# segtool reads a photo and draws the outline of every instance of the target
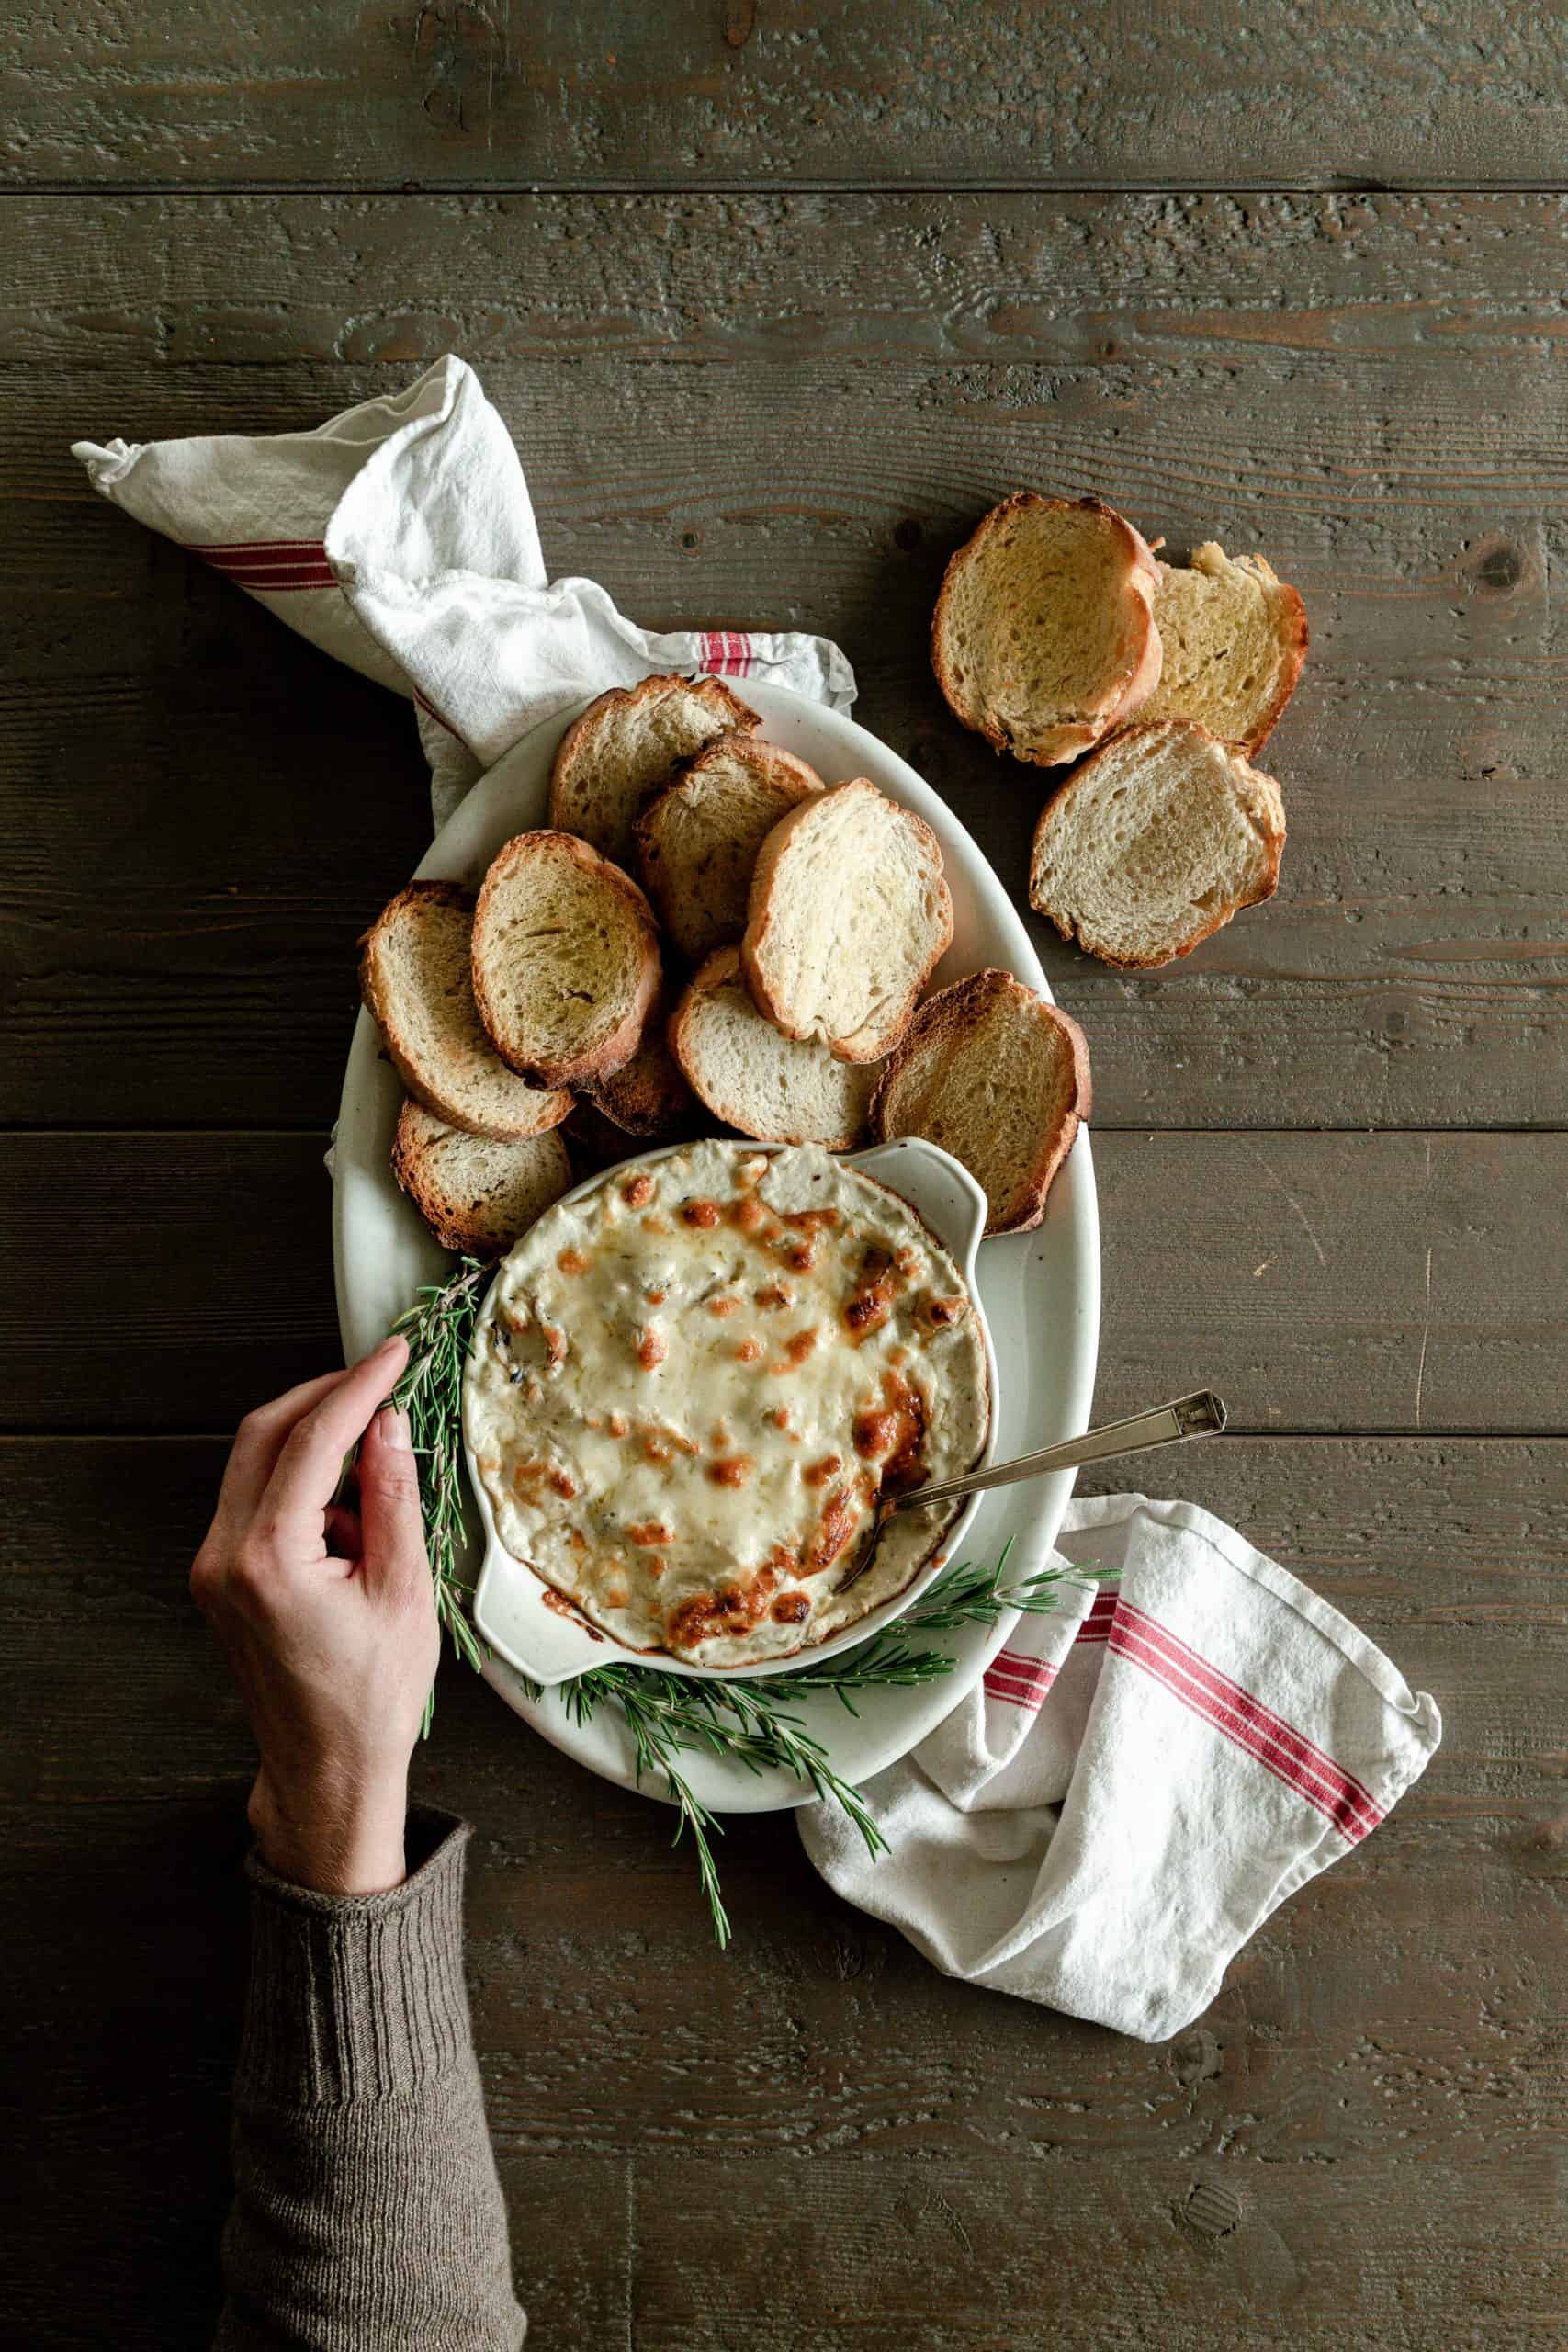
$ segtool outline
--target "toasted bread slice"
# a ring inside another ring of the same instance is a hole
[[[1017,491],[988,514],[947,566],[932,622],[931,656],[937,680],[954,715],[1001,751],[1035,764],[1049,765],[1075,759],[1128,720],[1151,694],[1160,676],[1161,647],[1152,608],[1159,577],[1154,554],[1133,525],[1092,496],[1076,502]]]
[[[1160,563],[1155,613],[1164,651],[1160,682],[1139,713],[1140,722],[1188,718],[1254,757],[1272,731],[1294,690],[1305,660],[1309,634],[1304,607],[1297,590],[1280,581],[1261,555],[1246,555],[1232,560],[1215,541],[1198,547],[1187,567]]]
[[[567,730],[556,753],[550,775],[548,810],[550,826],[579,835],[618,864],[630,867],[635,858],[634,826],[644,807],[671,781],[676,767],[721,732],[750,732],[761,724],[760,717],[720,680],[705,676],[692,680],[664,674],[648,677],[633,689],[613,689],[600,695]]]
[[[712,740],[644,810],[637,823],[637,857],[644,887],[674,945],[694,967],[720,944],[739,939],[745,930],[750,880],[761,845],[770,831],[793,808],[823,789],[822,779],[806,763],[753,735],[729,733]]]
[[[391,900],[362,940],[359,973],[363,1001],[380,1029],[389,1054],[409,1094],[446,1124],[471,1135],[520,1143],[560,1124],[571,1107],[570,1094],[537,1089],[507,1067],[490,1042],[476,1008],[471,979],[471,940],[475,894],[447,881],[413,882]]]
[[[661,975],[657,933],[648,900],[629,877],[580,838],[548,830],[518,835],[502,846],[486,875],[473,919],[473,992],[481,1021],[502,1061],[541,1084],[560,1087],[605,1078],[623,1067],[635,1053]]]
[[[695,1098],[671,1051],[666,1036],[670,1007],[662,988],[650,1006],[637,1051],[621,1069],[592,1083],[585,1090],[601,1111],[627,1137],[671,1139],[694,1131],[697,1108]]]
[[[753,874],[741,956],[748,985],[759,1008],[788,1036],[820,1042],[845,1061],[866,1062],[881,1059],[904,1032],[927,978],[953,938],[953,910],[937,838],[924,820],[885,797],[869,780],[860,777],[802,801],[767,835]]]
[[[701,967],[679,1001],[670,1030],[671,1046],[691,1087],[717,1118],[757,1140],[784,1144],[817,1143],[834,1150],[849,1149],[866,1139],[868,1108],[877,1076],[876,1066],[840,1061],[822,1044],[798,1041],[784,1035],[756,1008],[746,985],[739,949],[732,944],[716,948]]]
[[[1029,889],[1030,902],[1066,936],[1108,963],[1125,968],[1154,968],[1189,953],[1243,908],[1270,897],[1277,884],[1286,830],[1279,786],[1234,750],[1188,721],[1168,721],[1126,730],[1087,762],[1046,806],[1035,831]]]
[[[1051,1183],[1091,1106],[1089,1054],[1084,1034],[1068,1015],[1002,970],[984,969],[928,998],[886,1065],[871,1110],[872,1129],[879,1141],[901,1136],[921,1136],[959,1159],[987,1193],[987,1234],[1029,1229],[1042,1221]]]
[[[556,1129],[522,1142],[501,1142],[455,1130],[413,1101],[406,1101],[400,1115],[392,1153],[392,1171],[444,1248],[480,1257],[501,1256],[570,1184],[572,1178],[566,1147]]]

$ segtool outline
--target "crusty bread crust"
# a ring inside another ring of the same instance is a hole
[[[362,1001],[379,1029],[389,1057],[408,1094],[423,1108],[460,1132],[502,1141],[525,1141],[559,1125],[571,1110],[570,1093],[541,1089],[516,1119],[481,1124],[412,1056],[411,1046],[399,1019],[392,987],[381,966],[380,951],[401,916],[412,909],[451,908],[473,916],[476,893],[449,880],[413,881],[391,899],[359,941],[358,978]]]
[[[773,821],[823,789],[823,780],[804,760],[752,734],[738,738],[733,733],[713,737],[645,808],[636,824],[637,861],[643,885],[675,947],[694,965],[703,962],[715,947],[741,935],[747,916],[743,888],[736,921],[728,903],[731,888],[740,885],[746,870],[741,858],[753,860],[760,842],[755,820],[741,831],[731,804],[728,812],[729,871],[719,859],[720,878],[716,883],[714,852],[692,860],[690,840],[682,840],[682,824],[690,825],[690,810],[710,788],[710,780],[728,762],[748,770],[750,787],[773,801]],[[761,837],[770,830],[765,810]],[[715,895],[727,902],[716,907]]]
[[[667,997],[662,987],[650,1005],[637,1050],[621,1069],[588,1084],[585,1092],[614,1126],[628,1137],[676,1139],[695,1130],[697,1102],[666,1036],[669,1011]]]
[[[513,837],[492,860],[479,895],[473,929],[473,986],[480,1020],[502,1060],[522,1075],[551,1088],[577,1085],[609,1075],[623,1067],[635,1053],[661,976],[657,928],[646,897],[631,878],[583,840],[560,831],[543,830]],[[529,1054],[509,1036],[506,1017],[491,982],[487,962],[498,900],[530,859],[565,860],[576,865],[631,922],[637,963],[633,983],[619,1017],[607,1031],[574,1051],[543,1057]]]
[[[781,877],[785,874],[793,847],[803,830],[818,820],[828,805],[852,792],[884,797],[868,778],[854,778],[800,803],[775,826],[763,843],[753,876],[741,956],[747,985],[758,1007],[787,1035],[807,1039],[818,1034],[813,1023],[800,1018],[770,984],[765,967],[770,939],[781,921]],[[840,1058],[861,1062],[879,1060],[906,1030],[928,978],[953,940],[953,904],[945,881],[941,848],[934,831],[919,815],[897,803],[889,803],[916,836],[941,884],[941,915],[927,942],[924,964],[911,975],[902,998],[884,1010],[874,1036],[857,1040],[824,1040]]]
[[[1283,806],[1275,780],[1251,769],[1243,753],[1190,721],[1163,720],[1123,730],[1084,763],[1046,804],[1036,825],[1032,846],[1029,893],[1030,904],[1052,922],[1061,935],[1113,968],[1128,970],[1160,968],[1187,956],[1247,907],[1268,900],[1277,890],[1286,834]],[[1100,760],[1125,752],[1135,740],[1174,731],[1186,731],[1219,747],[1236,772],[1269,788],[1261,802],[1267,822],[1263,837],[1268,861],[1258,888],[1224,904],[1208,920],[1201,921],[1168,955],[1120,956],[1085,936],[1072,920],[1060,914],[1037,893],[1036,875],[1049,828],[1071,807],[1072,797],[1094,783]]]
[[[1240,746],[1249,759],[1255,756],[1273,732],[1299,682],[1309,649],[1309,628],[1303,600],[1293,585],[1280,581],[1263,557],[1245,555],[1235,560],[1240,567],[1254,571],[1263,581],[1276,607],[1275,621],[1277,640],[1280,650],[1280,672],[1276,692],[1261,721]]]
[[[455,1197],[433,1164],[430,1136],[424,1131],[423,1107],[410,1100],[401,1106],[391,1154],[391,1168],[397,1183],[412,1201],[441,1246],[454,1252],[485,1258],[502,1256],[511,1241],[498,1239],[475,1204]],[[548,1151],[556,1164],[548,1179],[536,1179],[538,1188],[555,1197],[570,1186],[571,1162],[558,1130],[523,1140]],[[498,1139],[483,1138],[494,1146]]]
[[[717,730],[750,733],[761,726],[761,717],[720,679],[705,675],[690,680],[672,673],[655,673],[630,688],[615,687],[598,695],[564,732],[553,759],[549,778],[547,811],[550,827],[573,832],[578,810],[571,797],[575,771],[580,762],[592,757],[594,747],[611,725],[634,717],[640,708],[679,689],[694,696],[712,709]],[[662,789],[663,779],[659,779],[652,790]]]
[[[1230,738],[1249,759],[1256,757],[1276,728],[1298,684],[1309,649],[1309,627],[1303,600],[1294,586],[1280,580],[1262,555],[1251,553],[1226,560],[1238,570],[1251,574],[1263,591],[1269,606],[1272,632],[1278,650],[1279,665],[1273,695],[1258,719],[1246,735]],[[1182,716],[1178,707],[1145,714],[1150,724],[1157,718]],[[1160,562],[1162,574],[1186,569]],[[1201,548],[1193,559],[1194,565],[1205,551]],[[1223,556],[1224,550],[1215,547],[1212,552]]]
[[[1010,1200],[999,1209],[994,1202],[986,1229],[990,1234],[1032,1229],[1042,1221],[1051,1183],[1073,1148],[1079,1125],[1091,1115],[1092,1091],[1088,1042],[1079,1025],[1060,1008],[1001,970],[987,967],[939,991],[921,1005],[905,1036],[890,1055],[871,1103],[870,1128],[878,1141],[919,1131],[900,1123],[900,1084],[918,1059],[935,1054],[959,1056],[1000,1000],[1008,1000],[1024,1017],[1049,1022],[1068,1054],[1072,1074],[1066,1106],[1040,1129],[1026,1175],[1012,1187]]]
[[[1153,551],[1133,524],[1093,494],[1076,500],[1055,499],[1028,490],[1015,492],[990,511],[947,563],[931,621],[931,644],[932,668],[944,698],[962,723],[981,734],[998,753],[1007,752],[1031,764],[1050,766],[1076,759],[1132,717],[1158,684],[1163,653],[1153,611],[1159,570]],[[1101,681],[1078,718],[1043,731],[1039,743],[1027,747],[993,716],[972,702],[956,676],[948,640],[953,601],[967,567],[988,551],[989,543],[1008,519],[1022,511],[1050,508],[1085,511],[1104,518],[1120,540],[1126,564],[1125,587],[1129,601],[1131,656],[1119,673]]]
[[[1282,656],[1279,686],[1264,718],[1242,747],[1249,759],[1256,756],[1269,740],[1293,695],[1302,673],[1309,649],[1310,634],[1304,604],[1298,591],[1289,583],[1277,581],[1273,582],[1280,603],[1278,634]]]

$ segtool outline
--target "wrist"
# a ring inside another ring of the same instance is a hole
[[[405,1834],[407,1809],[406,1781],[373,1791],[317,1789],[278,1792],[264,1770],[258,1776],[247,1810],[262,1860],[278,1878],[333,1896],[361,1896],[387,1892],[402,1883],[406,1876]]]

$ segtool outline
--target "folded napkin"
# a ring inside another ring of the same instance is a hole
[[[799,1816],[807,1854],[840,1895],[898,1928],[940,1970],[1156,2041],[1180,2032],[1210,2005],[1230,1960],[1280,1903],[1368,1835],[1425,1768],[1440,1737],[1439,1713],[1344,1616],[1206,1512],[1190,1505],[1126,1496],[1074,1500],[1063,1523],[1057,1565],[1106,1571],[1098,1584],[1066,1583],[1051,1615],[1023,1618],[974,1690],[914,1752],[861,1791],[891,1850],[876,1861],[836,1807],[815,1804]]]
[[[862,1792],[893,1849],[874,1863],[837,1808],[816,1804],[798,1815],[807,1853],[840,1894],[897,1927],[941,1969],[1156,2041],[1178,2032],[1209,2004],[1235,1951],[1283,1899],[1368,1833],[1423,1770],[1441,1734],[1438,1713],[1347,1620],[1201,1510],[1126,1497],[1070,1504],[1058,1544],[1064,1562],[1110,1572],[1098,1585],[1067,1582],[1051,1615],[1022,1618],[982,1680],[923,1744]],[[665,670],[764,678],[843,710],[854,700],[854,675],[838,647],[818,637],[719,630],[654,635],[627,621],[594,582],[547,579],[523,470],[508,434],[468,366],[448,356],[401,393],[368,401],[305,434],[74,447],[100,492],[207,560],[319,646],[415,703],[438,826],[475,780],[530,727],[593,692]]]
[[[760,678],[845,710],[855,697],[854,673],[839,648],[822,638],[725,629],[654,634],[627,620],[599,584],[579,577],[548,582],[529,493],[514,445],[470,367],[447,355],[400,393],[366,401],[311,431],[261,437],[216,435],[143,445],[75,443],[94,486],[117,505],[205,560],[304,636],[365,674],[413,699],[431,771],[434,820],[439,828],[474,781],[530,728],[591,693],[662,672]]]

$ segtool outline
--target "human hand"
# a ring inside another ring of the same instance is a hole
[[[353,1368],[307,1383],[245,1417],[233,1443],[213,1522],[191,1568],[191,1592],[215,1630],[239,1683],[261,1756],[248,1812],[264,1860],[281,1876],[333,1894],[379,1893],[403,1881],[408,1767],[438,1658],[439,1636],[406,1415],[383,1405],[408,1362],[406,1342],[394,1337]],[[333,1503],[344,1454],[359,1440],[357,1513]]]

